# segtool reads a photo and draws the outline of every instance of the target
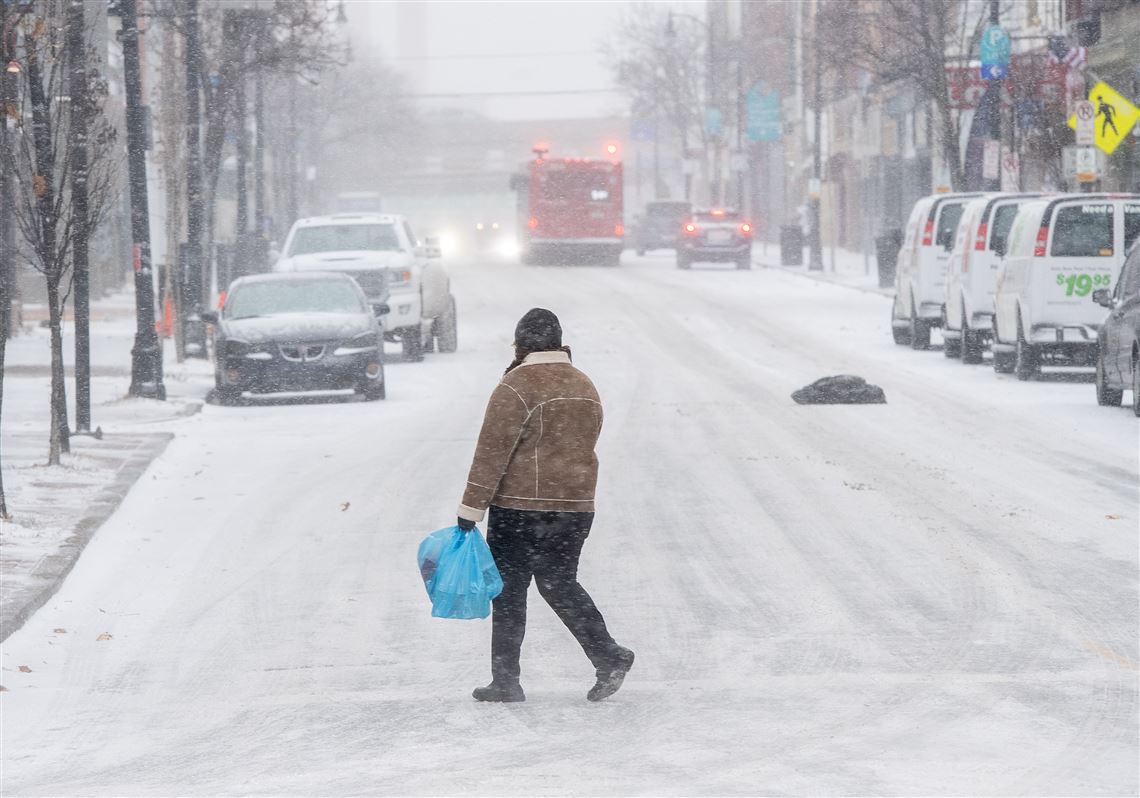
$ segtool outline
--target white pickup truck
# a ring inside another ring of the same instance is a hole
[[[400,215],[357,213],[299,219],[291,228],[281,257],[273,268],[277,272],[337,271],[354,277],[372,304],[388,303],[390,311],[383,319],[384,340],[401,342],[405,360],[422,360],[424,351],[436,348],[441,352],[454,352],[457,347],[457,318],[455,298],[450,291],[450,280],[440,261],[438,248],[421,245],[407,220]]]

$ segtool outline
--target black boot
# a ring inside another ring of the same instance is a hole
[[[600,701],[616,693],[620,688],[628,671],[632,668],[635,656],[633,651],[616,645],[610,663],[596,669],[596,682],[587,695],[588,700],[594,702]]]
[[[524,692],[519,682],[502,682],[492,681],[489,685],[475,689],[472,694],[477,701],[490,702],[522,702],[526,700]]]

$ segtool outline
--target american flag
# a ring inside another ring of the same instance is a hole
[[[1066,36],[1051,36],[1049,40],[1049,54],[1052,61],[1058,64],[1062,64],[1073,70],[1082,70],[1087,64],[1087,48],[1078,46],[1071,46]]]

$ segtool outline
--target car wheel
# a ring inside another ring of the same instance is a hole
[[[979,364],[983,362],[983,355],[984,347],[982,333],[969,329],[965,306],[962,311],[961,352],[961,359],[964,364]]]
[[[891,313],[891,324],[892,336],[895,344],[906,346],[910,345],[910,336],[909,329],[904,327],[896,327],[894,323],[897,317],[895,313],[898,303],[897,296],[892,306]]]
[[[448,310],[436,323],[437,329],[436,340],[439,352],[444,353],[454,353],[457,349],[457,314],[455,298],[450,296]]]
[[[1140,417],[1140,362],[1135,354],[1133,355],[1132,364],[1132,370],[1133,374],[1132,385],[1133,411],[1135,416]]]
[[[215,395],[218,406],[234,406],[241,400],[241,391],[231,386],[218,386],[215,390]]]
[[[750,254],[742,257],[736,261],[736,268],[739,270],[750,270],[752,266]]]
[[[639,248],[635,250],[636,254],[638,257],[642,257],[646,255],[647,250],[642,248]]]
[[[676,260],[676,265],[678,269],[688,270],[691,266],[691,262],[688,257],[678,253]]]
[[[416,328],[406,328],[403,332],[401,337],[402,341],[402,349],[403,359],[408,362],[417,362],[422,361],[424,357],[422,340],[420,331]]]
[[[1018,326],[1018,334],[1014,358],[1015,362],[1014,370],[1018,380],[1027,381],[1033,379],[1038,372],[1038,356],[1033,346],[1026,341],[1021,330],[1020,320]]]
[[[1108,386],[1102,352],[1098,352],[1096,364],[1096,394],[1098,405],[1117,407],[1121,406],[1123,397],[1123,389],[1115,389]],[[1135,369],[1133,378],[1134,390],[1133,404],[1136,405],[1136,392],[1135,388],[1136,378]]]
[[[910,342],[911,348],[915,350],[925,350],[929,348],[930,342],[930,327],[928,323],[917,318],[916,312],[912,309],[909,332]]]

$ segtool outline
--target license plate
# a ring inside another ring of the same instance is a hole
[[[732,236],[731,232],[722,230],[713,230],[708,232],[708,242],[711,244],[727,244],[731,242]]]

